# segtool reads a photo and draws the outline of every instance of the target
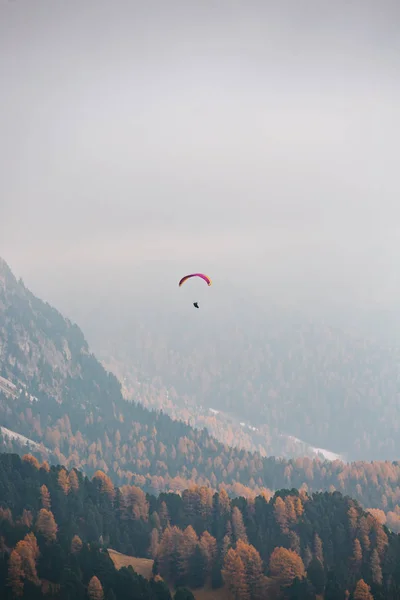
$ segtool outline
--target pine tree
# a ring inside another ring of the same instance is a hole
[[[207,562],[205,557],[201,549],[199,544],[196,544],[194,551],[189,559],[188,574],[188,580],[192,588],[196,589],[204,586],[206,576]]]
[[[313,585],[317,594],[323,594],[325,586],[326,580],[324,568],[319,559],[314,557],[311,561],[307,569],[307,576]]]
[[[176,590],[174,597],[174,600],[195,600],[195,596],[193,594],[188,588],[184,587],[178,587]]]
[[[40,469],[40,465],[38,461],[33,455],[29,454],[24,454],[21,460],[28,464],[32,465],[35,469],[39,470]]]

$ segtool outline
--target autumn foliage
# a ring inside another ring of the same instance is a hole
[[[49,590],[62,583],[56,579],[43,581],[42,576],[61,552],[75,562],[86,561],[90,545],[103,557],[107,547],[132,556],[154,559],[153,576],[161,576],[170,586],[197,589],[205,586],[217,588],[223,585],[233,597],[251,600],[310,597],[311,592],[329,598],[340,592],[367,596],[378,590],[383,593],[395,589],[397,572],[391,565],[397,556],[397,537],[383,528],[378,513],[362,511],[356,502],[336,492],[309,495],[304,491],[284,490],[267,499],[264,494],[254,498],[231,498],[224,489],[215,494],[205,486],[192,486],[183,492],[150,496],[134,485],[112,486],[103,470],[90,480],[74,470],[60,467],[45,471],[15,456],[10,470],[8,457],[0,454],[0,482],[2,493],[0,512],[0,565],[3,556],[7,556],[6,570],[7,584],[17,598],[32,586]],[[103,580],[96,571],[83,583],[89,598],[108,597]],[[71,484],[72,472],[78,483],[77,487]]]
[[[282,586],[286,587],[291,585],[296,577],[300,579],[305,576],[305,570],[303,562],[299,555],[291,550],[281,547],[276,547],[272,553],[269,563],[270,576]]]
[[[90,600],[103,600],[104,598],[104,594],[102,586],[100,581],[97,576],[93,576],[90,580],[88,586],[88,596]]]
[[[49,510],[43,508],[39,512],[36,523],[36,530],[43,535],[48,542],[55,541],[57,533],[58,528],[54,518],[53,513]]]

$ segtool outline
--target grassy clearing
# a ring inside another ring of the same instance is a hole
[[[122,554],[112,549],[108,549],[108,552],[114,564],[117,569],[131,565],[134,570],[139,574],[146,578],[146,579],[150,579],[152,574],[153,561],[152,559],[132,557],[127,555]]]
[[[122,554],[112,549],[108,549],[108,552],[114,564],[117,569],[131,565],[134,570],[139,574],[148,579],[150,579],[152,575],[153,559],[139,558]],[[208,587],[204,587],[196,590],[192,590],[196,600],[232,600],[228,592],[224,587],[217,590],[214,590]],[[175,590],[171,590],[172,593]]]

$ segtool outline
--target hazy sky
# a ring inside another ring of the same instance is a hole
[[[312,294],[343,295],[358,302],[400,302],[400,34],[400,5],[398,0],[231,1],[37,0],[0,1],[0,254],[34,291],[50,300],[81,296],[85,286],[104,287],[112,272],[120,290],[147,285],[147,273],[168,272],[175,289],[177,276],[187,271],[202,269],[217,281],[253,278],[249,294]]]

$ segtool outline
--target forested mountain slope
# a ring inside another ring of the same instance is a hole
[[[238,592],[241,599],[254,600],[269,597],[273,598],[341,600],[347,598],[398,599],[400,592],[400,537],[386,530],[372,514],[363,512],[357,503],[337,492],[309,495],[292,490],[279,491],[269,501],[262,495],[250,501],[243,498],[230,499],[224,491],[214,495],[209,488],[193,487],[178,494],[145,495],[138,487],[127,485],[117,489],[101,470],[90,480],[77,471],[38,463],[34,457],[27,455],[22,459],[15,455],[1,454],[0,460],[0,597],[16,597],[21,590],[27,598],[42,598],[45,590],[48,598],[83,598],[92,578],[96,577],[106,598],[169,598],[168,592],[157,577],[149,584],[122,569],[117,575],[105,552],[108,547],[128,554],[156,559],[152,570],[171,586],[187,586],[195,589],[207,585],[217,589],[224,585],[232,600]]]
[[[177,292],[175,301],[181,312],[168,305],[140,310],[137,315],[124,305],[118,311],[99,307],[82,321],[97,356],[113,369],[126,385],[128,393],[150,406],[149,392],[154,408],[164,407],[174,416],[192,417],[195,423],[208,425],[217,436],[224,423],[234,431],[229,439],[220,437],[225,442],[240,436],[250,449],[263,449],[267,455],[299,456],[306,449],[293,441],[293,437],[304,441],[308,446],[326,449],[350,460],[396,460],[400,455],[398,398],[400,393],[400,346],[397,337],[379,336],[376,330],[361,323],[352,326],[351,320],[341,326],[335,324],[334,318],[311,317],[289,309],[255,305],[248,298],[226,299],[227,306],[212,291],[205,307],[195,316],[182,308]],[[221,411],[229,417],[227,422],[208,409]],[[250,430],[246,425],[254,426],[258,431]],[[236,420],[235,426],[230,422],[233,416]],[[123,319],[125,326],[118,325]]]
[[[289,461],[268,458],[222,444],[205,431],[196,430],[161,413],[151,412],[137,404],[124,401],[118,381],[113,375],[107,373],[90,351],[81,331],[48,305],[34,297],[21,282],[17,282],[3,261],[0,271],[0,375],[8,380],[0,383],[0,432],[3,450],[26,453],[26,440],[16,435],[28,438],[29,450],[42,460],[46,458],[51,462],[81,469],[90,477],[98,468],[107,473],[116,485],[135,484],[152,493],[181,490],[195,484],[206,485],[219,490],[223,485],[230,494],[247,496],[288,487],[304,488],[312,491],[336,489],[359,500],[365,508],[384,509],[390,528],[397,530],[400,512],[400,466],[396,463],[382,462],[345,464],[338,461],[332,462],[297,458]]]

